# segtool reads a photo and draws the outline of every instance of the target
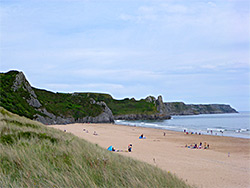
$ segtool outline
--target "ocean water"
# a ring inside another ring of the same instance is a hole
[[[116,120],[115,123],[118,124],[131,126],[146,127],[170,130],[183,132],[185,130],[191,133],[191,132],[199,134],[199,133],[204,134],[222,136],[228,136],[235,137],[246,138],[250,139],[250,112],[239,112],[241,113],[219,114],[212,114],[192,115],[178,116],[174,116],[169,120],[160,120],[156,121],[150,120],[136,121]]]

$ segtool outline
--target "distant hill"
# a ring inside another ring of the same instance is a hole
[[[90,122],[95,123],[113,123],[115,119],[137,120],[148,119],[154,120],[161,119],[169,119],[171,115],[181,115],[207,113],[233,113],[237,112],[228,105],[212,104],[214,105],[188,105],[179,102],[173,103],[164,103],[160,95],[157,99],[151,95],[145,99],[138,100],[126,98],[122,100],[113,99],[111,95],[98,93],[56,93],[32,87],[27,80],[22,72],[16,71],[10,71],[6,73],[0,73],[0,92],[1,96],[0,101],[0,106],[16,114],[27,117],[31,119],[39,121],[45,124],[55,124],[80,123],[86,123]]]
[[[17,115],[9,112],[0,106],[0,187],[16,187],[20,188],[25,187],[153,187],[157,188],[168,187],[176,187],[185,188],[192,187],[185,184],[185,182],[168,172],[163,171],[157,167],[123,156],[108,151],[95,144],[90,143],[73,135],[45,126],[40,123]]]

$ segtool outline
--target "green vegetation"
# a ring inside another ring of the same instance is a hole
[[[126,99],[122,100],[117,100],[107,101],[107,105],[109,106],[112,111],[114,115],[135,114],[146,114],[148,115],[157,113],[156,105],[154,103],[150,102],[146,102],[146,100],[142,99],[138,101],[137,101],[133,99]]]
[[[71,94],[67,93],[54,93],[49,91],[38,89],[32,87],[32,89],[36,95],[38,100],[42,105],[39,109],[45,108],[49,112],[57,116],[68,117],[72,117],[75,119],[82,118],[88,116],[96,117],[104,111],[104,107],[97,104],[93,102],[93,98],[96,102],[104,101],[112,111],[114,115],[135,114],[153,114],[157,113],[156,105],[152,102],[147,102],[143,99],[138,101],[134,99],[130,99],[118,100],[113,99],[111,95],[106,94],[92,93],[75,93]],[[0,105],[6,109],[16,114],[27,117],[32,119],[38,114],[42,116],[47,116],[37,109],[29,105],[27,101],[31,99],[31,95],[30,94],[25,87],[26,80],[21,83],[21,87],[17,90],[13,91],[12,87],[18,73],[18,71],[8,71],[10,72],[0,74]]]
[[[57,116],[72,117],[76,119],[81,118],[88,116],[92,116],[93,117],[97,116],[102,113],[103,107],[99,105],[95,104],[91,104],[90,98],[86,95],[71,94],[57,93],[49,92],[49,91],[32,88],[37,96],[39,101],[42,105],[42,109],[45,107],[48,112],[52,113]],[[19,115],[27,117],[33,119],[36,114],[40,115],[45,116],[45,115],[33,107],[28,104],[27,100],[31,99],[30,98],[30,94],[25,88],[23,82],[22,85],[24,87],[20,87],[17,91],[13,91],[12,87],[16,77],[16,75],[20,72],[16,71],[10,71],[6,73],[0,73],[0,106],[1,106],[10,111]]]
[[[0,106],[1,106],[10,111],[17,114],[33,119],[33,116],[38,113],[34,108],[29,105],[25,99],[27,96],[27,92],[25,92],[22,87],[15,92],[12,89],[13,83],[15,80],[16,76],[18,73],[18,71],[10,71],[7,73],[0,73]]]
[[[44,90],[37,89],[33,88],[39,100],[43,106],[46,106],[47,111],[52,113],[57,116],[63,115],[65,117],[74,117],[75,119],[84,117],[89,116],[95,117],[102,113],[103,109],[103,107],[99,105],[91,103],[91,99],[87,95],[73,94],[59,93],[55,93]]]
[[[104,101],[108,106],[110,108],[114,115],[134,114],[153,114],[157,113],[156,105],[152,102],[148,102],[144,99],[139,100],[139,101],[132,98],[133,99],[126,98],[122,100],[117,100],[112,98],[112,96],[108,94],[92,93],[79,93],[78,95],[79,97],[90,98],[94,99],[96,101]]]
[[[148,164],[122,156],[116,153],[112,153],[94,144],[92,144],[71,134],[47,127],[39,123],[11,113],[0,107],[0,183],[1,187],[179,187],[190,187],[170,173],[168,173]]]

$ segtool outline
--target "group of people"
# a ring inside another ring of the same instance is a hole
[[[185,147],[192,149],[209,149],[209,143],[208,145],[205,141],[203,145],[201,141],[199,145],[198,144],[194,144],[188,145],[186,143]]]
[[[107,149],[107,150],[117,152],[123,152],[123,150],[116,150],[113,146],[109,146]],[[129,144],[128,147],[127,152],[132,152],[132,144]],[[139,139],[146,139],[146,138],[142,133],[139,137]]]
[[[123,150],[116,150],[114,146],[109,146],[107,149],[107,150],[117,152],[123,152]],[[127,152],[132,152],[132,144],[129,144],[128,147]]]
[[[97,136],[98,135],[96,131],[94,131],[93,134],[95,136]],[[89,133],[89,131],[85,129],[83,129],[84,132]]]
[[[201,135],[200,131],[199,133],[197,132],[189,132],[184,129],[184,133],[187,134],[192,134],[190,135],[196,134],[197,135]]]

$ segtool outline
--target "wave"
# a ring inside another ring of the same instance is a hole
[[[207,128],[207,131],[211,131],[222,132],[226,131],[226,129],[220,128]]]

